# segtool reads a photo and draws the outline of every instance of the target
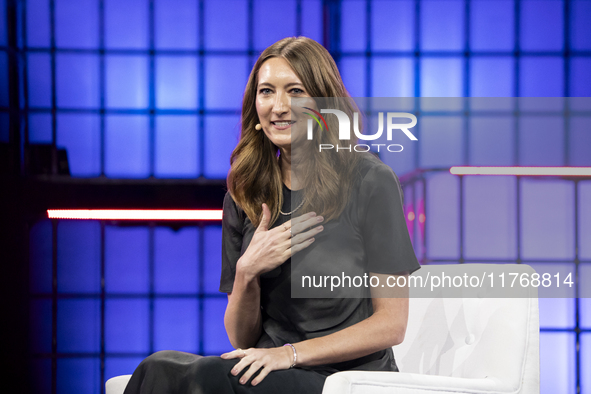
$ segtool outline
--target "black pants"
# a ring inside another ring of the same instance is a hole
[[[260,394],[271,393],[300,393],[321,394],[326,376],[315,371],[297,368],[287,370],[273,371],[261,382],[256,386],[251,386],[250,381],[243,385],[238,382],[244,370],[238,376],[234,376],[229,372],[240,359],[225,360],[219,357],[205,357],[180,351],[161,351],[153,354],[142,361],[133,374],[123,394],[229,394],[256,393]]]

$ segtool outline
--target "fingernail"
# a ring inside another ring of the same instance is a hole
[[[243,384],[245,383],[245,379],[240,379],[240,383]]]
[[[314,212],[312,212],[308,215],[311,217],[317,216],[316,215],[316,213]]]
[[[311,243],[314,242],[314,238],[312,238],[308,241]]]
[[[319,226],[317,227],[318,231],[322,231],[323,230],[323,226]]]
[[[255,386],[259,383],[255,381],[251,382],[252,387],[253,386]]]
[[[317,221],[321,222],[322,221],[325,219],[321,216],[319,216],[318,218],[317,216]]]
[[[231,372],[234,376],[235,375],[237,374],[237,370],[233,369],[232,368]]]

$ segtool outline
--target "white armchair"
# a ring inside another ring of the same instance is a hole
[[[336,373],[328,377],[324,386],[323,394],[422,394],[469,393],[488,394],[495,393],[528,394],[539,393],[539,318],[537,297],[523,298],[439,298],[436,293],[433,298],[413,298],[411,292],[409,318],[405,339],[403,343],[393,348],[397,364],[401,372],[349,371]],[[106,394],[122,394],[131,375],[123,375],[108,380],[106,384]],[[449,275],[462,275],[466,265],[448,265],[445,272]],[[514,272],[534,272],[528,265],[507,265]]]
[[[488,393],[537,394],[539,390],[539,318],[537,293],[534,289],[530,298],[413,298],[411,293],[407,331],[403,343],[393,348],[400,373],[355,371],[339,372],[328,377],[322,394],[373,394],[394,393],[398,394]],[[467,264],[445,265],[445,273],[451,275],[462,275]],[[530,266],[512,264],[503,266],[513,272],[535,272]],[[480,265],[484,270],[494,265]]]

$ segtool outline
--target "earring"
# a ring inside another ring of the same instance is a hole
[[[255,129],[258,131],[260,131],[262,128],[261,124],[256,124]]]

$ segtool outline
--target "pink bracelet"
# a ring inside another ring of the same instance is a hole
[[[290,344],[291,343],[287,343],[282,346],[290,346],[292,348],[294,356],[292,365],[289,367],[290,369],[294,367],[296,365],[297,357],[297,353],[294,345]]]

